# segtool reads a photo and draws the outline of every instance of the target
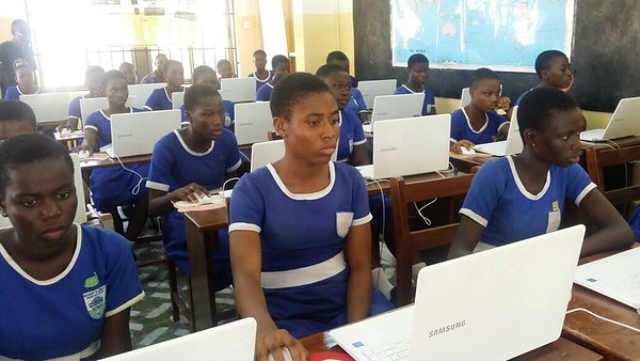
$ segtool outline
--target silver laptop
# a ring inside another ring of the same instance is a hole
[[[256,82],[255,78],[226,78],[221,80],[221,92],[223,95],[223,99],[236,103],[239,102],[256,102]]]
[[[172,95],[172,109],[180,109],[184,103],[184,96],[185,92],[183,91],[181,92],[173,92]]]
[[[585,226],[576,226],[423,268],[418,275],[415,305],[394,311],[330,331],[329,335],[346,351],[358,361],[391,360],[427,361],[432,360],[508,360],[552,342],[560,337],[567,307],[570,300],[573,280],[584,236]]]
[[[176,129],[180,123],[180,111],[175,109],[173,110],[155,111],[117,114],[111,115],[111,131],[112,143],[100,150],[105,152],[112,158],[125,157],[148,154],[151,154],[154,146],[160,138]]]
[[[56,93],[48,93],[24,95],[19,96],[20,101],[26,103],[33,109],[37,123],[52,122],[58,122],[67,119],[68,115],[68,108],[69,104],[72,99],[72,93],[62,92],[58,92]]]
[[[462,89],[460,103],[460,108],[463,108],[471,103],[472,99],[471,98],[470,92],[470,88],[467,87]]]
[[[375,97],[383,95],[393,95],[395,90],[397,86],[397,79],[387,79],[385,80],[377,80],[359,81],[357,88],[361,93],[366,104],[369,109],[373,109],[374,101]]]
[[[191,334],[114,356],[104,359],[110,361],[173,361],[177,360],[190,361],[215,360],[224,361],[228,360],[237,361],[253,361],[256,336],[256,321],[252,318],[246,318],[237,321],[211,328]]]
[[[448,168],[449,154],[450,114],[445,114],[437,115],[377,121],[373,125],[375,136],[373,140],[373,164],[356,167],[365,179],[379,179],[402,176],[427,173]]]
[[[507,138],[508,140],[475,145],[473,150],[483,153],[489,154],[495,156],[502,156],[518,154],[523,151],[523,142],[519,130],[519,126],[517,116],[518,106],[513,108],[512,115],[512,119],[509,126],[509,132]]]
[[[403,94],[397,95],[375,96],[373,110],[371,121],[373,124],[377,121],[391,119],[396,119],[421,116],[425,93],[418,93],[414,94]]]
[[[147,84],[136,84],[128,85],[128,91],[129,95],[128,104],[134,107],[141,108],[145,106],[146,102],[151,94],[155,89],[162,88],[166,87],[167,83],[149,83]]]
[[[620,100],[605,129],[594,129],[585,131],[580,133],[580,139],[584,141],[595,142],[604,141],[632,136],[640,135],[640,122],[637,120],[640,113],[640,97],[634,97],[632,98],[624,98]]]
[[[273,119],[269,102],[259,102],[255,103],[239,103],[234,105],[235,119],[235,134],[239,145],[250,144],[260,142],[264,142],[268,140],[268,133],[273,130]]]
[[[284,157],[285,151],[284,141],[282,139],[265,142],[254,143],[251,148],[251,161],[250,170],[251,172],[267,165],[267,164],[272,163]]]

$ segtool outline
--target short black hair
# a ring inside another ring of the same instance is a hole
[[[219,93],[216,89],[211,86],[202,84],[197,84],[191,86],[185,90],[184,99],[184,107],[186,111],[194,111],[200,99],[207,97],[220,97]]]
[[[521,101],[517,111],[518,124],[521,136],[524,140],[524,131],[527,129],[533,129],[543,131],[547,125],[553,113],[560,111],[569,111],[577,108],[578,106],[575,100],[568,94],[558,89],[551,87],[538,87],[528,92]]]
[[[500,81],[500,79],[497,73],[492,70],[488,68],[479,68],[474,71],[473,72],[471,78],[471,84],[469,85],[473,86],[479,81],[487,79],[496,80]]]
[[[24,26],[28,28],[28,25],[26,21],[22,19],[16,19],[11,22],[11,30],[12,34],[15,33],[17,27],[20,26]]]
[[[413,67],[414,65],[419,64],[425,64],[429,65],[429,60],[424,54],[418,53],[411,55],[408,60],[408,67],[409,69]]]
[[[333,51],[328,54],[326,59],[326,63],[330,63],[332,61],[349,61],[348,57],[347,56],[344,52],[338,50],[334,50],[336,51]]]
[[[162,57],[168,60],[168,58],[166,54],[162,53],[158,53],[155,58],[157,60]]]
[[[104,73],[102,80],[102,89],[106,89],[108,82],[114,80],[122,80],[127,81],[126,77],[124,73],[118,70],[111,70]]]
[[[134,67],[134,65],[132,63],[128,62],[124,62],[120,64],[118,69],[121,71],[122,71],[123,67],[129,66]],[[101,67],[97,66],[92,66],[88,67],[91,68],[93,67],[102,69]],[[87,71],[89,71],[88,69]]]
[[[25,103],[17,101],[0,101],[0,122],[11,121],[16,121],[29,123],[35,132],[36,126],[36,118],[34,113],[31,107]]]
[[[568,60],[568,57],[562,51],[556,50],[548,50],[544,51],[537,56],[535,62],[535,69],[536,73],[541,80],[542,78],[542,71],[547,70],[550,66],[551,62],[556,58],[561,57]]]
[[[63,145],[49,137],[36,133],[19,135],[8,139],[0,145],[0,195],[4,195],[9,179],[9,169],[14,166],[54,159],[59,159],[63,160],[73,175],[74,170],[73,163],[68,153],[67,149]]]
[[[183,64],[177,60],[169,59],[166,64],[167,69],[171,66],[178,66],[183,67]]]
[[[325,92],[332,94],[328,86],[318,77],[308,73],[300,72],[296,72],[278,82],[273,91],[270,103],[271,112],[274,117],[281,117],[288,120],[291,116],[290,111],[292,106],[297,103],[300,99],[304,98],[311,94],[323,93]]]
[[[192,83],[197,83],[197,79],[202,76],[203,76],[208,73],[213,73],[217,77],[216,72],[210,67],[206,65],[200,65],[193,70],[192,75]]]
[[[289,61],[289,60],[286,56],[279,54],[280,55],[276,55],[273,57],[271,63],[273,71],[274,70],[281,64],[290,64]]]
[[[333,76],[340,73],[343,73],[348,75],[343,68],[336,64],[325,64],[320,67],[316,72],[316,76],[322,79],[325,79]]]
[[[265,51],[262,49],[258,49],[253,52],[253,57],[255,57],[257,55],[261,54],[265,56],[267,55]]]
[[[217,68],[223,65],[223,64],[227,64],[231,65],[231,62],[228,60],[226,59],[223,59],[219,60],[216,64],[216,68]]]
[[[102,76],[105,72],[104,70],[101,66],[91,65],[92,66],[88,66],[85,72],[85,79],[89,77],[89,76],[93,74],[100,73]],[[120,66],[121,69],[124,64],[130,64],[128,63],[122,63]]]

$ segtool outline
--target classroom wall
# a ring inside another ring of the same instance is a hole
[[[11,30],[11,22],[14,20],[19,18],[24,19],[26,18],[26,12],[25,5],[23,0],[0,0],[0,43],[12,39]]]
[[[640,95],[640,28],[640,1],[630,0],[603,1],[598,0],[576,0],[574,47],[572,58],[573,67],[576,72],[576,82],[572,93],[584,109],[605,112],[612,112],[619,98]],[[403,82],[407,79],[405,68],[393,67],[391,62],[390,5],[389,0],[357,0],[353,7],[356,74],[359,80],[396,78]],[[461,89],[468,85],[471,71],[433,69],[428,84],[438,97],[459,98]],[[536,74],[510,73],[504,72],[500,74],[504,84],[504,94],[514,99],[524,91],[537,84],[538,80]],[[601,115],[593,114],[594,122],[599,122]]]
[[[243,0],[235,2],[236,30],[236,39],[239,59],[239,76],[245,76],[254,70],[252,59],[253,53],[255,50],[263,48],[262,34],[259,10],[259,0]]]

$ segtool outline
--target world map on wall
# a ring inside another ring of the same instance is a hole
[[[391,14],[393,63],[397,66],[406,66],[407,59],[414,53],[424,53],[429,58],[431,67],[442,68],[472,69],[483,66],[490,67],[495,70],[509,71],[532,72],[535,58],[540,52],[550,49],[558,49],[570,56],[573,32],[574,0],[391,0]]]

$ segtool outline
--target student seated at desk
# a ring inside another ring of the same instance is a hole
[[[180,92],[184,91],[183,85],[184,81],[184,72],[182,64],[180,62],[173,60],[169,60],[166,65],[167,73],[166,71],[167,87],[155,89],[150,95],[145,104],[145,108],[156,111],[159,110],[169,110],[173,108],[172,98],[171,97],[173,92]]]
[[[15,64],[15,76],[17,85],[7,87],[3,100],[8,101],[8,100],[19,101],[20,95],[24,95],[37,94],[39,91],[33,67],[30,63],[22,60],[17,60]]]
[[[574,81],[574,77],[568,57],[563,52],[556,50],[548,50],[541,53],[536,57],[535,64],[535,70],[541,82],[535,87],[543,87],[545,86],[559,89],[566,92],[569,91]],[[517,98],[515,105],[519,105],[526,94],[536,88],[533,88],[526,91]]]
[[[36,131],[36,118],[34,112],[27,104],[16,101],[0,101],[0,142],[2,142],[17,135],[33,133]]]
[[[436,114],[435,101],[435,97],[432,91],[426,87],[426,81],[428,80],[429,72],[429,61],[425,55],[417,53],[410,56],[408,60],[408,79],[407,83],[396,89],[395,94],[412,94],[424,92],[425,96],[422,111],[422,116]]]
[[[81,99],[86,98],[90,98],[103,97],[102,79],[105,72],[103,68],[99,66],[90,66],[86,69],[85,76],[85,86],[89,92],[88,94],[76,97],[70,103],[68,109],[68,119],[62,122],[59,128],[65,128],[75,130],[78,126],[78,122],[81,118]]]
[[[86,358],[102,358],[130,350],[129,315],[131,306],[144,297],[128,242],[117,233],[89,226],[73,224],[77,202],[72,161],[65,147],[51,139],[39,134],[25,134],[9,139],[0,145],[0,206],[3,216],[8,217],[14,228],[0,231],[0,277],[2,284],[0,295],[3,310],[0,320],[0,359],[38,360],[60,358],[74,360]]]
[[[570,201],[577,205],[596,230],[586,238],[582,250],[582,256],[628,247],[633,240],[632,232],[623,218],[591,181],[587,173],[578,163],[582,151],[579,135],[585,128],[585,122],[574,100],[562,91],[548,87],[541,87],[533,90],[523,98],[518,111],[518,124],[525,148],[521,154],[492,160],[484,164],[474,178],[460,211],[461,217],[459,228],[452,241],[449,258],[458,257],[480,250],[507,244],[557,230],[560,225],[566,201]]]
[[[221,87],[215,72],[210,66],[202,65],[195,68],[192,74],[192,85],[207,85],[213,87],[216,91]],[[234,114],[234,103],[223,99],[223,105],[225,114],[224,125],[227,129],[233,130]],[[184,125],[189,125],[184,104],[181,107],[181,120]]]
[[[141,81],[141,84],[154,83],[161,83],[166,81],[166,70],[168,59],[166,55],[161,53],[158,53],[155,58],[154,63],[156,69],[152,72],[144,76]]]
[[[255,71],[247,76],[256,79],[256,93],[260,87],[271,81],[274,75],[272,71],[266,69],[267,59],[267,55],[265,51],[261,49],[257,49],[253,54],[253,62],[255,67]]]
[[[351,86],[351,97],[348,104],[348,108],[352,110],[359,115],[360,121],[366,124],[369,120],[368,107],[364,100],[362,94],[357,87],[357,81],[354,76],[349,75]],[[326,59],[326,64],[335,64],[341,67],[348,75],[350,70],[350,63],[348,57],[341,51],[334,51],[329,53]]]
[[[90,186],[93,202],[98,210],[104,212],[115,213],[118,206],[127,205],[134,205],[134,214],[128,225],[125,235],[130,241],[135,241],[142,229],[146,220],[148,206],[146,189],[142,181],[147,177],[149,165],[141,163],[127,164],[126,168],[120,165],[105,167],[98,167],[92,170],[90,178]],[[114,114],[140,112],[145,110],[126,106],[128,95],[128,86],[124,74],[116,70],[106,72],[103,78],[103,90],[107,98],[109,105],[108,109],[100,110],[91,114],[87,119],[84,126],[85,134],[85,143],[79,148],[91,154],[112,143],[110,117]]]
[[[285,154],[279,161],[244,175],[234,189],[230,211],[230,247],[237,309],[241,317],[254,317],[258,323],[256,360],[264,360],[269,352],[278,358],[282,347],[287,347],[295,360],[305,359],[306,353],[297,338],[323,331],[390,309],[391,305],[378,291],[372,291],[371,264],[370,219],[367,192],[362,176],[351,166],[330,161],[339,136],[339,109],[330,89],[318,78],[306,73],[296,73],[283,80],[275,87],[271,104],[275,129],[284,138]]]
[[[127,79],[128,86],[129,85],[137,84],[137,74],[136,74],[134,65],[128,62],[123,62],[119,67],[119,71],[120,71],[124,74]]]
[[[240,154],[235,136],[224,127],[225,114],[221,96],[212,86],[201,84],[194,84],[186,90],[184,99],[185,113],[190,126],[177,130],[163,137],[154,147],[148,181],[146,185],[149,190],[149,210],[152,215],[167,215],[164,231],[165,248],[168,254],[185,274],[189,274],[190,269],[188,259],[184,220],[184,216],[176,211],[172,203],[178,201],[192,201],[207,194],[209,190],[220,188],[226,177],[235,172],[241,165]],[[215,261],[215,289],[219,290],[228,286],[231,282],[228,246],[228,237],[226,229],[218,232],[219,243],[216,252],[212,256]]]
[[[217,70],[220,78],[222,79],[233,78],[237,78],[237,74],[234,73],[233,68],[233,67],[230,61],[226,59],[221,59],[221,60],[217,62],[216,67]]]
[[[282,55],[277,55],[272,58],[272,67],[274,74],[271,81],[260,87],[256,95],[257,101],[269,101],[274,87],[279,81],[283,79],[289,74],[290,70],[290,65],[289,60],[286,56]]]
[[[486,68],[479,68],[473,72],[472,79],[470,87],[471,103],[464,107],[457,110],[451,114],[451,150],[456,153],[461,153],[461,148],[473,149],[474,145],[488,143],[494,141],[494,137],[501,136],[506,137],[509,129],[509,122],[503,117],[497,114],[495,110],[498,106],[498,102],[500,98],[500,81],[497,74],[491,70]]]

